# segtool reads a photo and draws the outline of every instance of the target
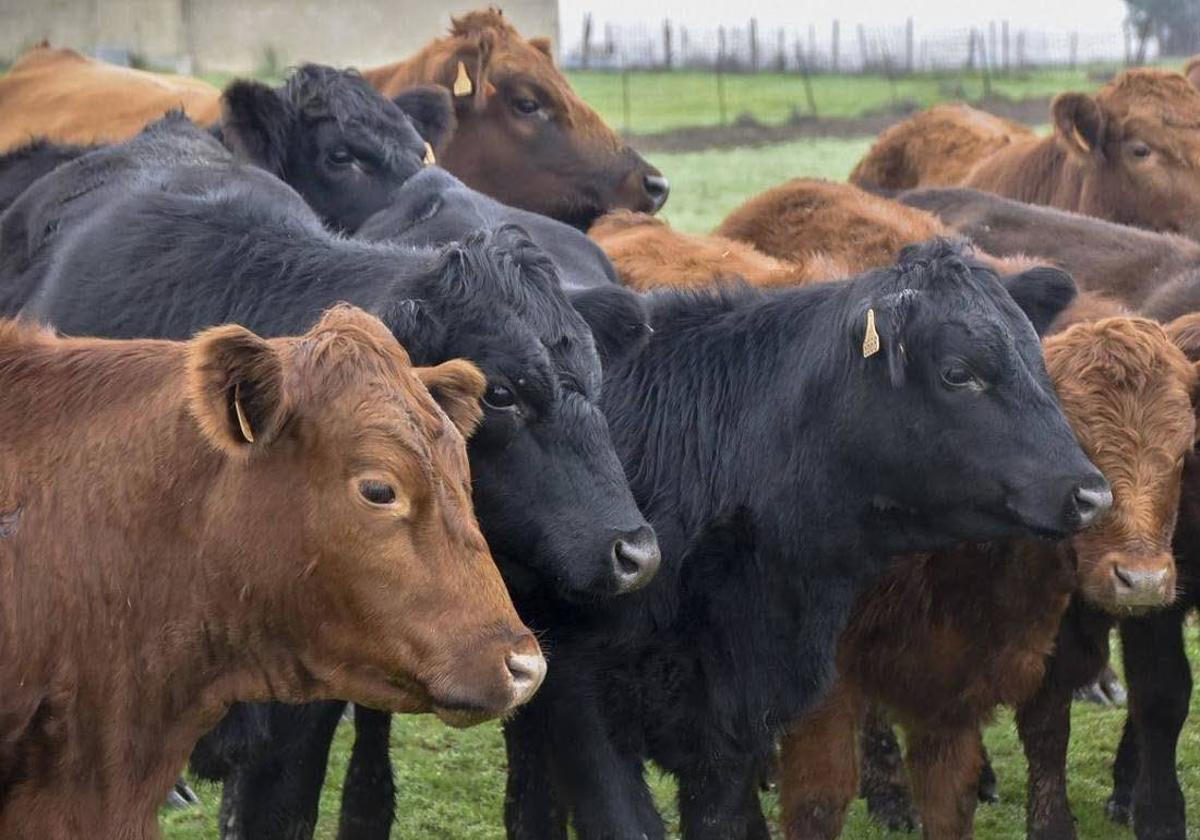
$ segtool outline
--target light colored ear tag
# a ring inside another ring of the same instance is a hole
[[[240,398],[240,385],[235,385],[234,404],[235,411],[241,433],[247,442],[253,444],[255,439],[249,422],[244,412]]]
[[[424,166],[432,166],[436,164],[436,157],[433,148],[429,142],[425,142],[425,154],[422,161]]]
[[[473,85],[463,62],[459,61],[457,65],[457,74],[453,86],[453,93],[455,97],[464,97],[473,94]]]
[[[864,358],[869,358],[878,352],[880,348],[880,341],[875,324],[875,315],[873,309],[868,308],[867,313],[865,333],[862,348],[862,354]]]

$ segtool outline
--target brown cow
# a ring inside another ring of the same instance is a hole
[[[434,41],[407,61],[363,71],[364,76],[388,97],[417,84],[440,84],[454,93],[458,127],[438,153],[439,162],[468,185],[507,204],[547,215],[586,228],[598,216],[615,207],[655,213],[668,198],[668,181],[622,141],[574,91],[554,63],[549,40],[543,38],[523,39],[494,7],[453,18],[449,36]]]
[[[907,732],[909,768],[927,839],[958,840],[970,837],[981,758],[979,729],[997,706],[1022,704],[1038,690],[1062,619],[1074,591],[1091,604],[1119,612],[1168,603],[1176,595],[1171,540],[1178,505],[1182,462],[1194,443],[1197,370],[1157,323],[1138,318],[1114,318],[1076,326],[1045,341],[1046,362],[1064,410],[1088,455],[1110,480],[1115,498],[1111,512],[1095,526],[1058,545],[1032,539],[902,558],[861,600],[839,647],[839,684],[817,712],[801,721],[783,743],[780,789],[787,838],[836,838],[857,785],[856,734],[864,700],[880,701],[893,710]]]
[[[1056,97],[1050,109],[1055,132],[1044,138],[1034,136],[978,139],[978,124],[990,118],[964,106],[936,108],[937,134],[929,132],[930,111],[887,129],[850,176],[859,185],[891,189],[944,185],[970,186],[1026,201],[1075,211],[1121,223],[1200,238],[1200,91],[1182,73],[1141,67],[1121,73],[1094,95],[1067,92]]]
[[[82,55],[70,49],[54,48],[42,43],[23,54],[0,80],[0,153],[23,145],[40,136],[59,143],[84,145],[119,142],[135,135],[148,123],[172,109],[183,109],[194,121],[207,126],[220,118],[220,91],[202,80],[111,65]]]
[[[71,340],[20,323],[0,323],[0,680],[0,833],[7,840],[158,837],[155,811],[196,741],[235,700],[348,698],[375,708],[406,712],[433,711],[450,723],[467,724],[507,712],[533,695],[546,670],[538,644],[517,616],[473,516],[464,439],[479,419],[484,376],[462,360],[418,370],[380,322],[356,309],[338,308],[303,337],[265,341],[237,325],[211,329],[190,342]]]
[[[942,222],[996,256],[1029,255],[1044,259],[1070,272],[1081,289],[1103,293],[1136,309],[1142,308],[1162,287],[1200,272],[1200,243],[1186,237],[1143,230],[1049,207],[1025,203],[969,188],[923,188],[904,193],[899,199],[905,204],[935,214]]]
[[[438,162],[470,186],[509,205],[551,216],[585,229],[599,215],[616,208],[655,212],[667,201],[669,182],[625,143],[579,98],[553,61],[548,39],[526,39],[494,8],[454,17],[448,37],[437,39],[406,61],[362,71],[365,79],[390,98],[413,86],[437,84],[453,92],[458,124],[436,151]],[[196,121],[206,125],[218,120],[220,91],[200,81],[113,67],[66,50],[40,48],[27,53],[0,82],[0,153],[41,136],[56,142],[81,144],[128,139],[169,108],[183,106]]]

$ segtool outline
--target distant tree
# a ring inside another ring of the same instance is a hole
[[[1125,0],[1128,9],[1127,20],[1138,40],[1136,63],[1144,63],[1149,38],[1157,39],[1161,53],[1172,55],[1189,55],[1200,51],[1200,0]]]

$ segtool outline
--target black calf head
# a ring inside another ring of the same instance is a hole
[[[234,153],[276,175],[291,184],[332,228],[354,231],[368,216],[390,203],[395,192],[413,175],[432,162],[431,151],[412,121],[398,105],[382,96],[354,71],[343,71],[317,65],[306,65],[296,70],[279,90],[243,79],[232,83],[224,90],[220,134],[223,141]],[[421,125],[437,137],[452,126],[453,115],[446,94],[419,88],[398,99],[414,108]]]
[[[658,550],[652,533],[634,502],[597,403],[601,380],[596,346],[584,320],[568,302],[549,259],[515,226],[473,234],[443,249],[434,267],[424,275],[427,288],[406,288],[402,300],[383,313],[383,319],[409,348],[422,348],[413,359],[470,358],[488,376],[483,422],[469,443],[476,508],[484,533],[511,586],[520,591],[542,586],[568,598],[593,599],[631,590],[648,582],[658,567]]]
[[[937,241],[904,250],[896,267],[859,277],[843,330],[857,360],[845,389],[848,400],[844,438],[848,475],[867,477],[875,489],[881,523],[896,526],[888,535],[915,541],[980,540],[1006,535],[1021,527],[1055,537],[1085,526],[1107,507],[1108,489],[1102,476],[1083,454],[1061,411],[1044,367],[1039,340],[1027,314],[1043,327],[1072,299],[1075,287],[1066,273],[1042,267],[1001,280],[960,245]]]

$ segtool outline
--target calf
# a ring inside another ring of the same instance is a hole
[[[1034,203],[1048,205],[1142,228],[1200,238],[1200,93],[1188,77],[1174,71],[1154,68],[1136,68],[1124,71],[1094,94],[1064,93],[1055,98],[1050,109],[1054,132],[1042,138],[964,105],[940,105],[887,129],[851,174],[850,181],[861,186],[896,190],[924,186],[967,186]]]
[[[562,837],[570,815],[580,838],[665,836],[642,773],[647,758],[678,777],[682,834],[688,838],[767,838],[756,789],[780,728],[818,700],[832,675],[834,648],[857,594],[881,572],[891,554],[1011,535],[1025,528],[1059,538],[1091,523],[1109,504],[1108,486],[1078,448],[1047,380],[1035,331],[992,271],[943,241],[906,250],[897,265],[846,281],[771,292],[735,286],[703,293],[664,290],[646,298],[654,331],[644,350],[605,367],[604,406],[636,497],[661,537],[665,567],[650,585],[629,597],[574,614],[549,637],[561,656],[539,699],[506,725],[510,772],[505,813],[510,838]],[[1042,326],[1071,298],[1072,284],[1061,272],[1038,270],[1006,282]]]
[[[546,670],[538,643],[517,617],[471,511],[464,435],[477,424],[484,377],[463,361],[417,369],[381,323],[357,310],[339,308],[300,338],[267,340],[237,326],[213,328],[190,342],[63,340],[32,326],[0,321],[0,568],[2,572],[0,656],[0,833],[4,838],[157,837],[156,809],[194,743],[233,700],[348,698],[400,712],[430,711],[459,726],[508,712],[533,695]],[[177,585],[183,568],[191,585]]]
[[[598,405],[601,371],[594,337],[561,288],[552,262],[514,227],[474,233],[462,242],[432,250],[332,236],[293,191],[260,171],[220,162],[225,152],[194,125],[179,118],[156,125],[127,145],[143,147],[118,168],[91,159],[115,154],[114,148],[80,160],[101,184],[93,192],[58,206],[40,199],[66,189],[70,174],[65,166],[42,179],[12,209],[28,204],[34,240],[46,224],[56,231],[16,280],[26,291],[23,316],[48,321],[73,334],[184,337],[205,326],[234,319],[265,334],[293,333],[306,328],[321,310],[341,300],[363,306],[378,315],[420,363],[462,356],[475,361],[488,377],[482,425],[470,444],[475,506],[485,535],[511,589],[520,596],[591,602],[638,589],[654,575],[660,559],[654,533],[635,506]],[[290,765],[293,786],[319,791],[324,761]],[[316,796],[302,807],[285,810],[286,818],[302,823],[316,819]],[[156,181],[142,175],[137,167],[158,160],[178,160]],[[256,789],[245,799],[272,813],[266,793]],[[21,256],[0,248],[0,274]],[[602,291],[630,298],[632,293],[613,287]],[[267,836],[249,824],[249,837]]]
[[[1180,465],[1195,437],[1196,370],[1159,325],[1143,319],[1115,318],[1074,327],[1045,341],[1046,362],[1061,403],[1086,453],[1113,484],[1113,507],[1107,517],[1058,545],[1029,538],[901,558],[861,599],[839,646],[839,682],[819,710],[798,723],[783,741],[780,790],[785,832],[789,840],[837,837],[857,787],[856,736],[864,700],[887,705],[907,732],[909,772],[927,839],[954,840],[970,836],[981,761],[979,730],[998,705],[1021,705],[1036,693],[1073,591],[1092,604],[1119,611],[1162,605],[1174,596],[1175,572],[1169,542],[1180,490]]]
[[[453,119],[449,98],[440,89],[415,88],[390,101],[376,92],[356,72],[306,64],[293,72],[281,87],[274,89],[255,81],[241,80],[229,84],[221,98],[221,117],[211,131],[240,161],[254,164],[293,186],[332,229],[353,230],[368,216],[387,205],[407,179],[433,161],[427,140],[437,143]],[[0,156],[0,211],[7,208],[30,183],[58,166],[95,150],[97,146],[60,146],[39,139]]]

